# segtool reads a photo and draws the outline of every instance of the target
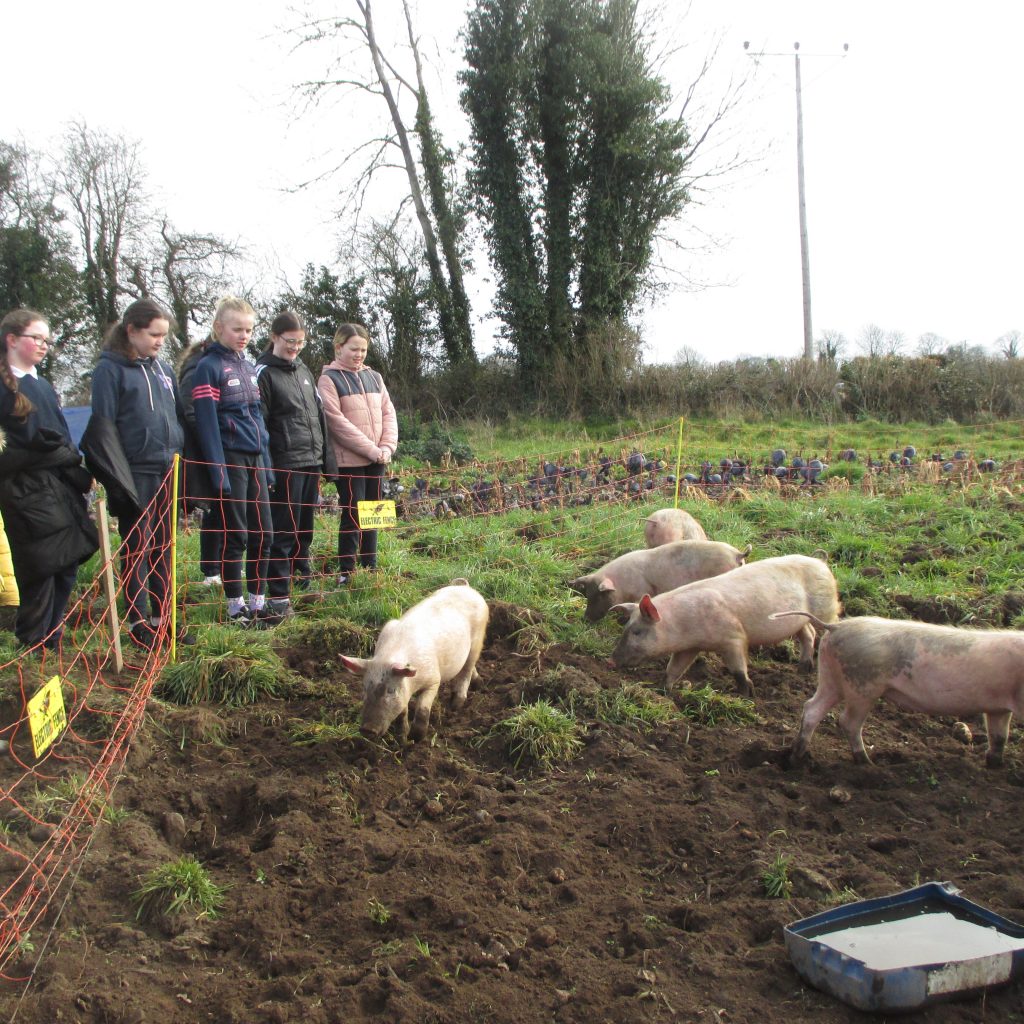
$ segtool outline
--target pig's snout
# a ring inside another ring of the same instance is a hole
[[[359,731],[362,736],[368,739],[377,739],[382,735],[383,731],[373,726],[363,723],[360,726]]]

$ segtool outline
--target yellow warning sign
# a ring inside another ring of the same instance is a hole
[[[397,524],[396,506],[394,500],[383,500],[381,501],[358,501],[357,508],[359,525],[360,529],[393,529]]]
[[[35,757],[40,757],[63,731],[67,724],[67,719],[60,678],[54,675],[27,703],[27,709]]]

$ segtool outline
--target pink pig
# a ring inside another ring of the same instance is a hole
[[[483,597],[463,580],[455,580],[452,585],[441,588],[408,610],[398,619],[388,621],[380,632],[372,659],[339,656],[346,669],[365,678],[361,731],[371,737],[382,736],[396,720],[399,739],[403,742],[409,737],[416,742],[425,736],[433,704],[442,683],[452,683],[451,707],[456,710],[464,705],[483,644],[489,616],[488,606]],[[413,708],[413,721],[410,729],[409,706]]]
[[[686,540],[707,540],[706,534],[702,526],[690,513],[678,508],[665,508],[653,513],[643,521],[646,546],[651,548],[675,541]]]
[[[988,739],[987,767],[1001,766],[1012,714],[1024,714],[1024,633],[1012,630],[972,629],[866,616],[829,624],[801,611],[781,614],[805,618],[826,632],[819,647],[818,685],[815,694],[805,703],[798,736],[791,749],[790,759],[795,762],[805,757],[815,729],[834,706],[845,705],[838,723],[848,739],[855,762],[870,763],[862,737],[862,726],[876,700],[886,698],[902,709],[936,715],[984,715]]]
[[[594,572],[570,581],[569,586],[587,598],[585,617],[588,622],[598,622],[614,605],[627,601],[637,601],[645,594],[656,595],[683,585],[730,571],[743,564],[751,549],[749,545],[742,551],[724,542],[686,540],[664,544],[656,548],[638,549],[615,558]]]
[[[751,562],[724,574],[685,585],[655,597],[644,595],[639,604],[623,603],[611,609],[629,618],[611,658],[616,666],[635,666],[648,658],[671,654],[666,673],[669,684],[681,680],[701,650],[720,654],[742,694],[753,694],[747,668],[747,656],[749,647],[776,644],[795,635],[801,642],[801,665],[809,669],[812,665],[815,631],[808,621],[800,624],[770,618],[774,611],[801,606],[827,622],[838,617],[839,605],[836,581],[825,561],[796,554]]]

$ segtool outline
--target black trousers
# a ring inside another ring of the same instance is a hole
[[[364,568],[375,568],[377,564],[377,530],[359,530],[357,504],[360,500],[379,501],[381,497],[384,465],[378,463],[364,466],[339,468],[336,480],[339,502],[338,568],[341,573],[351,573],[355,568],[358,555],[358,564]]]
[[[147,619],[150,614],[160,617],[169,613],[166,602],[169,589],[171,556],[170,545],[172,480],[169,473],[159,474],[134,474],[137,491],[141,500],[149,502],[137,518],[119,517],[119,530],[122,540],[122,581],[126,604],[126,618],[129,623]]]
[[[298,470],[275,470],[276,479],[270,495],[273,530],[273,539],[269,554],[268,581],[268,594],[272,599],[288,598],[293,578],[309,576],[309,553],[313,536],[315,511],[319,489],[320,467],[306,467]]]
[[[34,646],[45,638],[47,647],[54,649],[58,647],[63,631],[63,622],[69,599],[77,578],[77,565],[27,584],[19,581],[20,602],[15,622],[15,633],[19,641],[26,646]]]
[[[251,594],[261,594],[265,584],[269,553],[273,537],[273,530],[266,471],[262,466],[260,455],[228,451],[226,470],[231,494],[220,499],[221,513],[225,529],[222,577],[225,597],[232,598],[242,597],[242,561],[245,554],[247,591]]]

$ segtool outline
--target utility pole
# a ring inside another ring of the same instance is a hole
[[[808,360],[813,358],[813,336],[811,306],[810,266],[805,191],[805,179],[803,149],[803,133],[800,46],[800,42],[794,42],[797,131],[798,203],[801,257],[804,341],[804,358]],[[782,56],[777,53],[747,54],[755,58],[766,56]],[[849,51],[849,44],[844,44],[842,57]],[[839,56],[835,54],[816,54],[813,56]],[[744,50],[749,50],[749,42],[744,42]]]

